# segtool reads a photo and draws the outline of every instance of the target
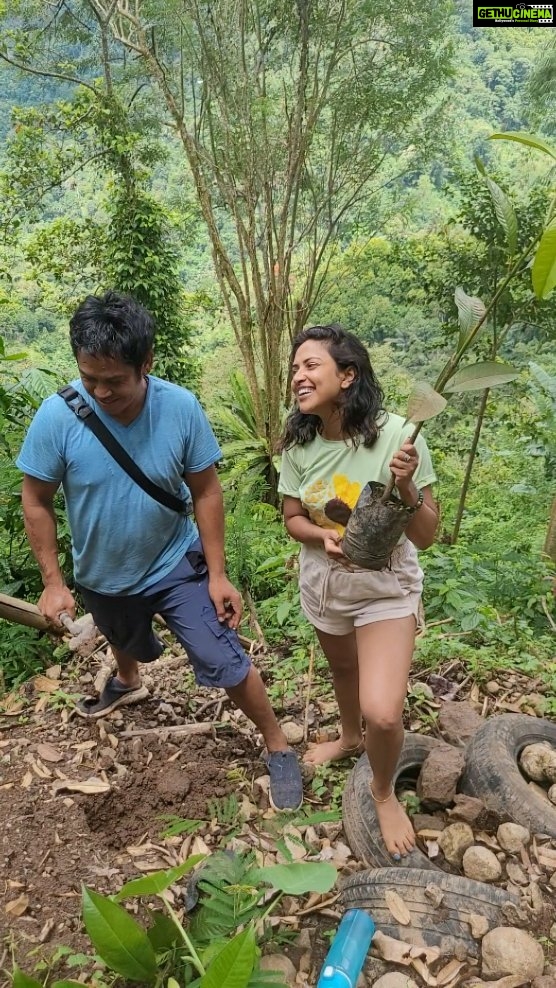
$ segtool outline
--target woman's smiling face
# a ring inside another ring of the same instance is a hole
[[[342,370],[338,367],[325,343],[315,340],[306,340],[296,351],[292,365],[292,388],[301,412],[325,418],[337,409],[341,401],[341,392],[351,385],[355,375],[353,368]]]

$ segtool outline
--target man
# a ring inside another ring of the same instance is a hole
[[[72,539],[75,580],[86,607],[111,645],[118,669],[98,698],[81,700],[77,709],[82,717],[99,718],[122,705],[141,701],[148,693],[141,684],[139,663],[156,660],[164,647],[152,632],[152,617],[159,612],[188,653],[198,684],[222,688],[262,733],[267,747],[271,802],[278,809],[297,809],[302,803],[302,783],[299,766],[273,713],[261,679],[240,645],[236,632],[243,610],[240,596],[225,573],[223,497],[215,466],[222,454],[201,407],[191,392],[151,375],[154,326],[151,315],[132,298],[112,291],[101,297],[89,296],[81,303],[70,322],[70,340],[80,377],[71,383],[149,479],[185,503],[192,502],[196,525],[188,514],[160,504],[131,478],[60,395],[52,395],[42,403],[29,429],[16,464],[24,473],[22,500],[27,535],[41,571],[44,587],[39,603],[40,612],[59,627],[61,614],[75,615],[75,601],[60,571],[53,499],[60,485],[64,492]]]

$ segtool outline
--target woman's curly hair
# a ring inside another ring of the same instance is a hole
[[[372,368],[367,350],[359,339],[336,324],[312,326],[302,331],[294,340],[290,359],[292,364],[300,346],[310,339],[324,344],[340,370],[353,369],[355,376],[353,382],[340,394],[338,406],[341,412],[342,430],[345,436],[350,438],[356,447],[362,441],[364,446],[372,448],[388,415],[383,408],[384,395]],[[321,419],[317,415],[303,414],[296,405],[288,417],[280,444],[281,451],[296,445],[303,445],[314,439],[321,426]]]

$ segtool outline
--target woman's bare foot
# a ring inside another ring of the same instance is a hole
[[[305,754],[303,759],[304,763],[314,765],[322,765],[362,754],[364,750],[364,740],[361,738],[350,741],[341,737],[333,741],[325,742],[311,745]]]
[[[403,857],[415,847],[415,834],[409,818],[398,800],[393,789],[387,797],[379,796],[371,785],[371,795],[374,801],[377,817],[382,836],[387,849],[394,859],[398,860]]]

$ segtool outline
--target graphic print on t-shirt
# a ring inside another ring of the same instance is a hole
[[[333,529],[343,534],[351,513],[361,493],[362,485],[356,481],[351,482],[347,475],[337,473],[332,476],[331,481],[320,480],[312,482],[305,490],[303,496],[303,503],[309,513],[311,520],[320,527]]]

